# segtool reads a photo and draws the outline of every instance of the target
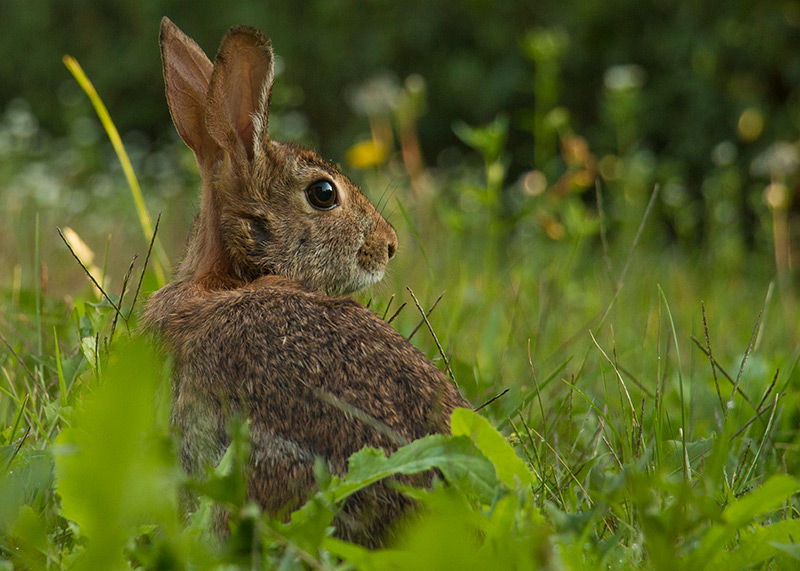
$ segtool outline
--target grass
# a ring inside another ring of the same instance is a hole
[[[136,336],[136,309],[160,281],[151,266],[155,231],[142,240],[141,215],[130,210],[122,175],[109,165],[115,194],[97,207],[112,214],[105,225],[89,224],[57,207],[21,206],[9,232],[32,264],[10,261],[0,284],[0,569],[214,568],[437,569],[637,568],[642,569],[794,568],[799,564],[798,453],[800,318],[790,282],[777,279],[770,254],[756,249],[733,258],[711,247],[688,253],[670,248],[653,213],[661,203],[651,184],[640,189],[639,210],[620,206],[621,185],[601,181],[596,202],[577,194],[526,196],[502,171],[502,121],[479,131],[460,125],[458,135],[482,157],[481,166],[427,172],[429,193],[410,193],[397,159],[362,172],[366,190],[391,189],[379,202],[397,228],[401,247],[385,282],[359,297],[447,370],[479,412],[456,411],[452,436],[422,438],[388,458],[367,449],[354,456],[344,480],[320,472],[318,493],[287,523],[272,521],[245,499],[246,424],[232,426],[233,445],[204,482],[190,481],[179,470],[170,432],[162,363]],[[387,474],[420,470],[438,466],[451,485],[405,492],[421,501],[422,513],[405,523],[397,545],[373,553],[329,537],[326,531],[338,504],[350,494]],[[150,204],[179,204],[189,211],[196,189],[178,182],[192,179],[176,166],[174,180],[150,180],[141,186]],[[94,251],[106,251],[94,285],[84,276],[89,254],[59,240],[53,222],[64,218]],[[221,543],[209,536],[212,503],[227,505],[232,515],[230,537]],[[197,511],[183,519],[176,499],[182,489],[200,497]],[[169,236],[186,232],[186,218],[164,210]],[[167,185],[183,188],[167,203],[156,193]],[[170,164],[183,165],[184,151],[169,152]],[[16,163],[21,173],[30,162],[30,154],[20,153]],[[500,192],[520,201],[510,214]]]

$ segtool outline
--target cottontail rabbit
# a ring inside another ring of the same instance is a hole
[[[229,442],[228,423],[239,412],[251,420],[251,496],[273,515],[299,507],[314,487],[314,458],[322,458],[332,474],[345,474],[349,455],[368,445],[390,452],[405,442],[433,433],[449,431],[449,415],[456,406],[468,406],[457,390],[426,357],[374,314],[350,299],[340,297],[379,280],[396,248],[396,233],[352,183],[333,166],[310,151],[270,140],[267,129],[274,60],[269,40],[257,28],[235,26],[224,37],[213,65],[197,45],[166,18],[162,20],[160,41],[168,104],[177,130],[196,157],[202,181],[201,206],[175,280],[149,297],[144,314],[145,326],[158,334],[173,357],[173,420],[181,432],[181,460],[188,473],[202,474],[205,465],[218,463]],[[381,482],[350,498],[335,521],[338,536],[373,546],[384,542],[390,527],[410,501]],[[429,484],[430,473],[403,480]]]

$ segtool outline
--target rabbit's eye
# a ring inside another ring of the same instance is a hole
[[[331,182],[324,180],[313,182],[306,190],[306,195],[309,202],[313,207],[323,210],[330,210],[338,204],[338,197],[336,189]]]

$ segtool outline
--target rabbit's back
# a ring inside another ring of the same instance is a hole
[[[208,456],[216,446],[203,440],[216,439],[221,447],[225,441],[225,420],[233,412],[244,412],[250,418],[252,434],[265,441],[253,445],[254,463],[262,456],[295,457],[303,461],[322,456],[336,473],[345,471],[347,458],[367,444],[389,450],[427,434],[447,431],[449,414],[455,406],[466,406],[453,384],[420,352],[375,314],[349,299],[338,299],[307,292],[281,278],[267,277],[239,289],[208,292],[192,284],[172,283],[152,296],[144,319],[161,335],[175,359],[173,416],[185,435],[184,463],[195,472],[203,462],[219,460]],[[200,442],[192,442],[191,432],[198,432]]]
[[[348,457],[367,445],[389,451],[426,434],[448,432],[449,413],[457,406],[468,406],[456,389],[428,359],[380,318],[350,299],[338,299],[307,292],[287,280],[272,275],[236,290],[206,291],[192,283],[173,282],[155,293],[148,301],[144,317],[146,325],[160,336],[173,356],[173,422],[181,432],[181,460],[188,473],[202,475],[206,465],[216,465],[229,444],[228,429],[233,413],[249,418],[251,438],[251,496],[273,515],[299,506],[314,487],[314,460],[321,457],[333,474],[345,475]],[[340,536],[374,546],[384,541],[387,528],[410,505],[408,500],[381,482],[351,497],[337,521]],[[418,485],[430,483],[431,473],[400,479]]]

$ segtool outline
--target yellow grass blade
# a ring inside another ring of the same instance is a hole
[[[152,236],[153,228],[151,220],[145,206],[140,187],[129,158],[125,150],[118,132],[104,104],[90,81],[76,60],[68,55],[63,56],[63,62],[89,98],[110,140],[120,162],[131,192],[145,239],[149,242]],[[170,266],[166,253],[157,237],[155,243],[156,258],[153,262],[153,267],[159,286],[166,284],[164,268]]]

